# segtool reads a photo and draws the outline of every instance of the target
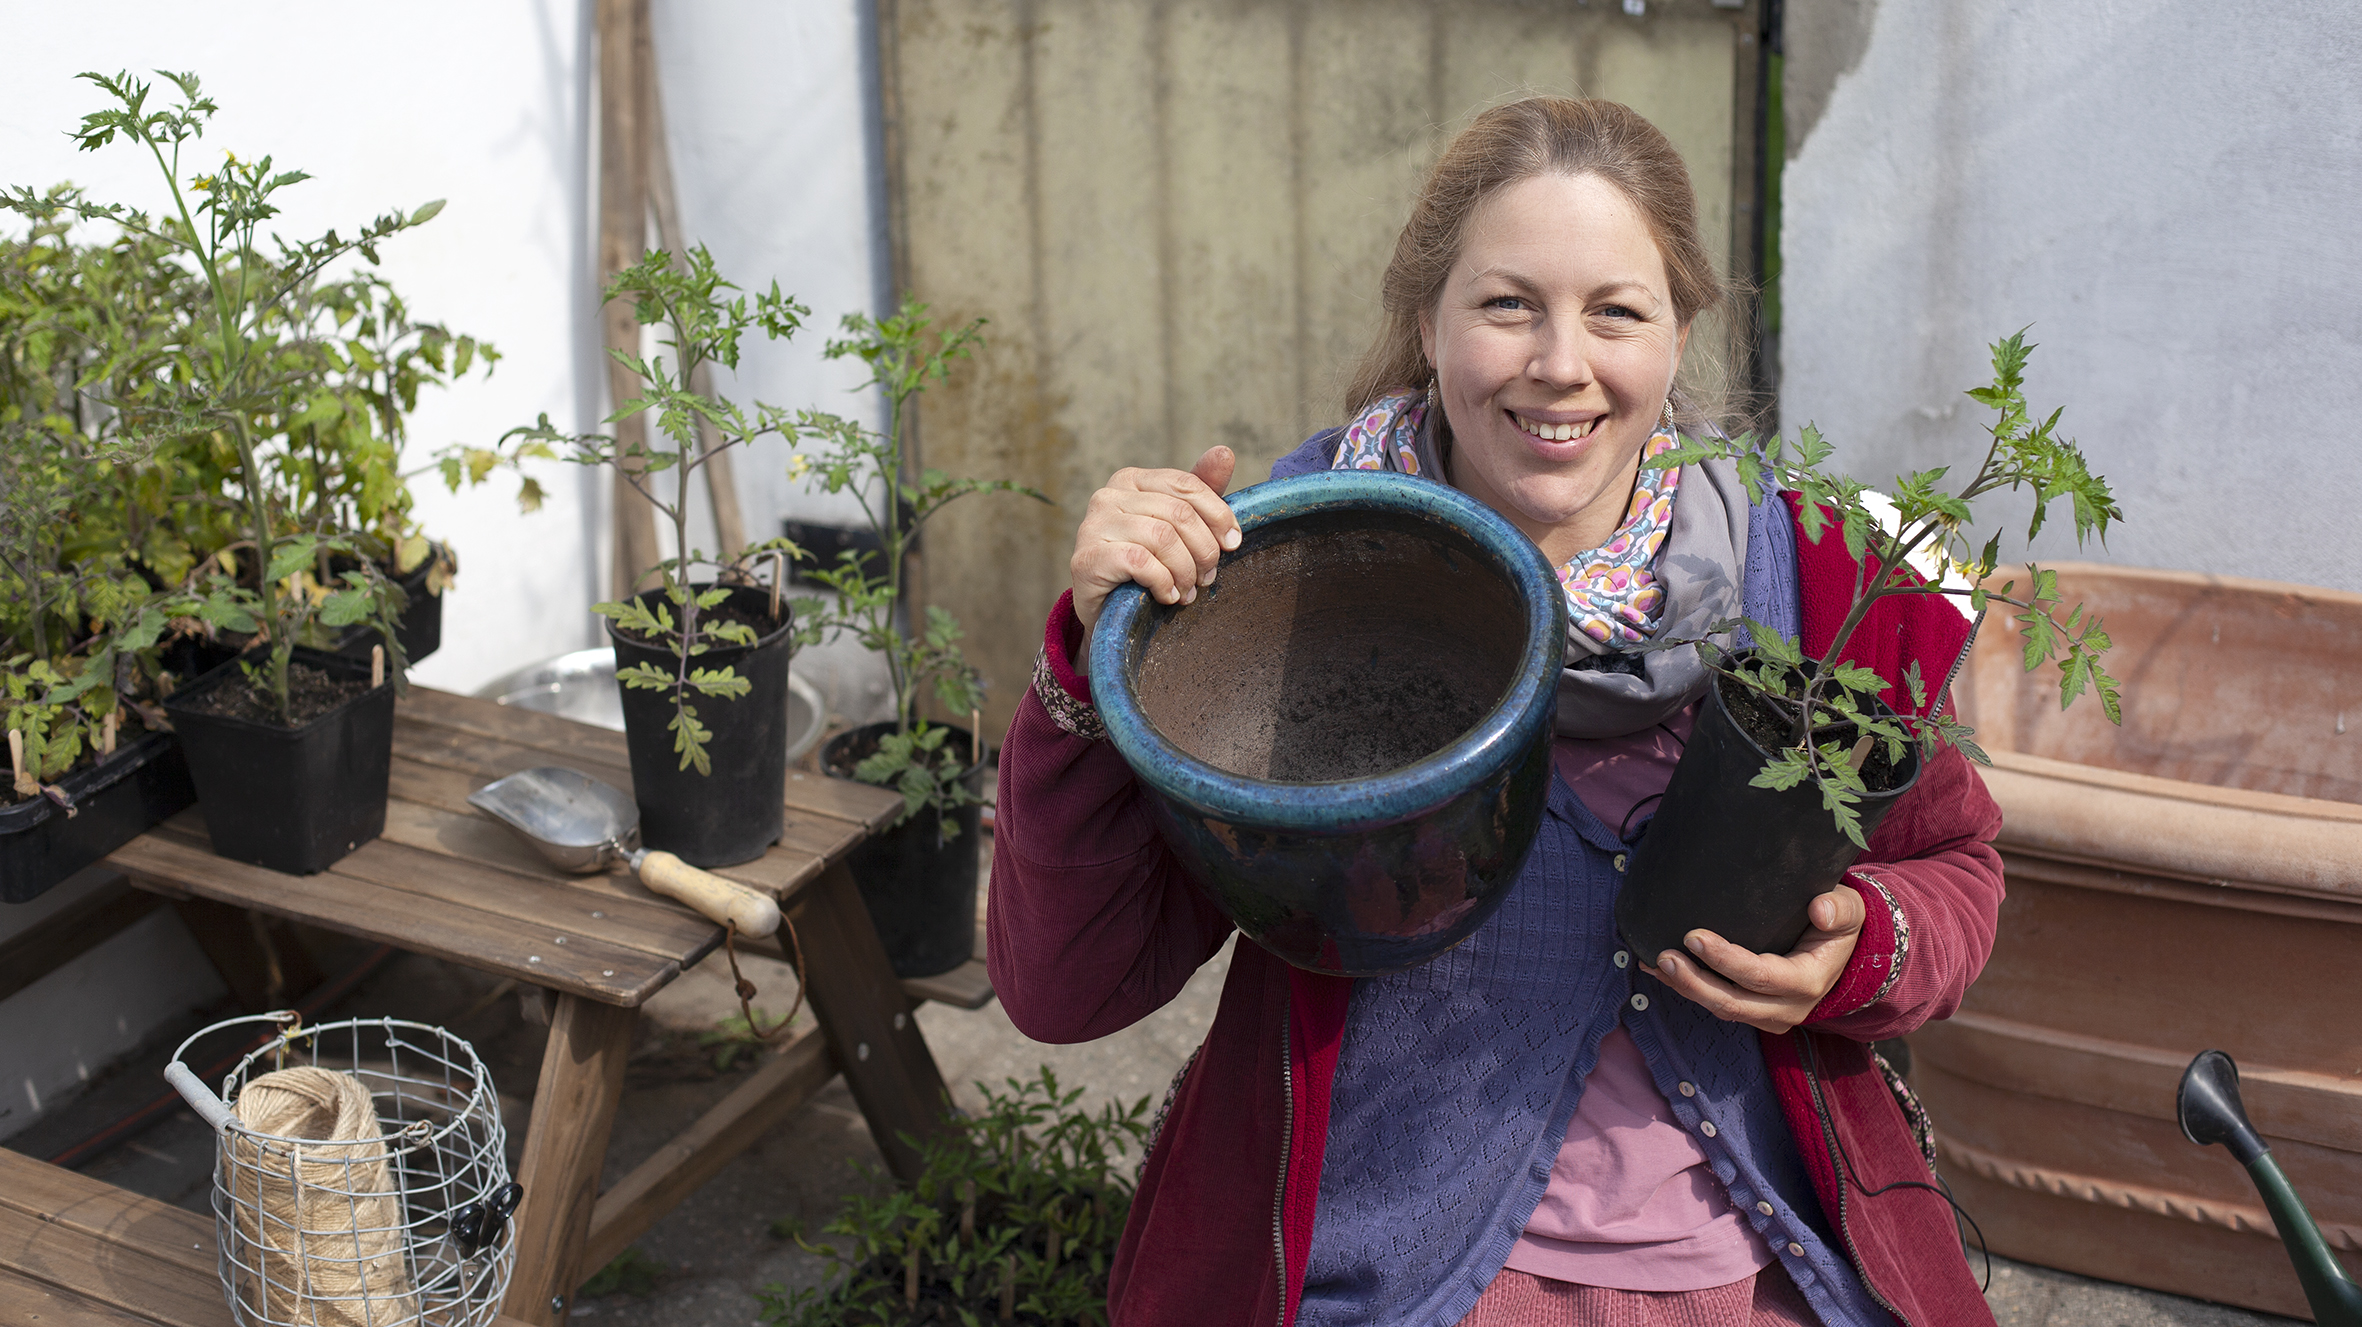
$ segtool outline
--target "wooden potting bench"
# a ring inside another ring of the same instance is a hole
[[[800,942],[806,991],[817,1024],[792,1038],[723,1101],[603,1194],[597,1187],[641,1004],[723,943],[720,928],[678,904],[652,895],[626,874],[575,876],[559,872],[464,799],[484,783],[528,767],[560,764],[628,789],[628,759],[620,732],[415,687],[397,707],[390,800],[384,834],[318,875],[295,877],[213,856],[198,807],[119,849],[109,862],[144,890],[244,907],[496,973],[548,992],[549,1033],[519,1171],[526,1198],[514,1218],[517,1259],[504,1313],[528,1324],[560,1322],[579,1283],[842,1071],[891,1172],[915,1176],[920,1156],[911,1142],[943,1127],[944,1084],[911,1010],[930,997],[976,1008],[991,997],[977,964],[930,982],[895,979],[843,860],[898,812],[902,799],[880,790],[790,770],[784,838],[761,859],[719,873],[776,895]],[[16,1264],[0,1234],[0,1304],[12,1289],[62,1283]],[[86,1232],[70,1237],[97,1258],[121,1252]]]

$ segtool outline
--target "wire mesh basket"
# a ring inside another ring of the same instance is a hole
[[[212,1194],[222,1285],[239,1327],[488,1327],[497,1315],[515,1259],[507,1218],[523,1195],[507,1172],[505,1134],[491,1077],[469,1044],[437,1027],[395,1019],[354,1019],[307,1027],[290,1011],[218,1022],[182,1042],[164,1075],[219,1137]],[[211,1034],[258,1024],[271,1025],[224,1078],[217,1096],[183,1063],[192,1045]]]

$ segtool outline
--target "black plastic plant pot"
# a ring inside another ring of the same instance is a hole
[[[408,664],[414,665],[439,649],[443,609],[442,596],[428,590],[428,577],[437,560],[432,556],[408,574],[392,577],[406,594],[406,606],[397,628],[397,638]],[[347,629],[337,642],[337,652],[366,659],[381,635],[373,626],[360,625]]]
[[[187,766],[171,733],[145,733],[91,767],[67,774],[56,785],[72,809],[72,814],[44,795],[0,809],[0,903],[26,903],[126,842],[192,804],[196,798]]]
[[[693,865],[708,868],[742,863],[761,856],[784,832],[791,612],[782,604],[779,620],[750,647],[716,643],[692,663],[696,669],[730,668],[751,684],[747,694],[730,698],[689,694],[698,721],[709,731],[710,774],[682,766],[674,735],[675,700],[671,691],[619,687],[642,842],[648,848],[669,851]],[[681,660],[670,644],[652,644],[619,632],[610,621],[606,630],[615,650],[618,672],[642,663],[675,676]],[[769,619],[770,592],[763,587],[738,587],[722,605],[759,622]],[[636,597],[652,607],[663,593],[660,589]]]
[[[1618,929],[1635,954],[1652,963],[1665,950],[1681,951],[1687,932],[1702,927],[1757,953],[1788,954],[1809,927],[1807,909],[1812,898],[1835,887],[1860,851],[1834,820],[1811,781],[1785,791],[1749,786],[1768,760],[1765,752],[1732,715],[1729,681],[1717,679],[1655,814],[1631,858],[1615,911]],[[1900,766],[1889,766],[1880,743],[1863,769],[1875,791],[1856,804],[1865,839],[1918,776],[1922,761],[1916,744],[1910,745]]]
[[[390,680],[293,729],[193,709],[196,701],[244,677],[237,661],[231,661],[177,691],[163,702],[176,730],[217,855],[292,874],[310,874],[325,869],[382,832],[385,820],[392,744],[394,693]],[[292,658],[340,680],[368,680],[369,660],[298,647]]]
[[[847,861],[897,978],[934,976],[955,969],[973,957],[979,865],[980,804],[972,802],[950,813],[957,834],[944,841],[940,812],[926,806],[899,824],[874,834],[851,854]],[[823,769],[842,778],[896,728],[890,721],[852,729],[830,740],[822,749]],[[964,753],[971,749],[972,735],[963,727],[940,725],[950,731],[944,747]],[[971,794],[980,794],[984,764],[981,760],[963,772],[960,779]]]

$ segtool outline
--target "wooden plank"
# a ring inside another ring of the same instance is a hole
[[[812,1026],[799,1034],[736,1089],[675,1138],[666,1143],[598,1199],[581,1262],[586,1269],[604,1267],[652,1225],[773,1128],[785,1121],[835,1076],[837,1069],[821,1029]]]
[[[421,907],[417,896],[342,874],[347,864],[312,877],[291,876],[214,856],[200,833],[188,831],[193,811],[115,851],[108,861],[138,882],[157,881],[162,888],[246,906],[611,1004],[635,1006],[678,975],[679,964],[590,939],[566,945],[529,946],[520,937],[515,922],[460,903]],[[366,843],[353,856],[388,854],[397,845]]]
[[[913,1000],[930,1001],[965,1010],[981,1009],[996,997],[983,959],[972,958],[959,967],[935,976],[902,979],[901,988]]]
[[[0,1001],[8,998],[130,927],[160,904],[157,895],[136,889],[119,875],[82,899],[27,930],[0,943]]]
[[[135,1315],[18,1275],[0,1263],[0,1322],[38,1327],[122,1327],[126,1324],[150,1324],[154,1327],[230,1327],[232,1320],[227,1304],[216,1299],[217,1314],[210,1318],[169,1321],[143,1314]]]
[[[628,747],[623,733],[538,711],[416,686],[397,706],[397,718],[526,746],[582,752],[611,764],[628,765]]]
[[[216,1286],[217,1248],[212,1219],[17,1152],[0,1148],[0,1208],[11,1208],[103,1242],[133,1247],[148,1255],[201,1275]]]
[[[786,788],[786,802],[791,809],[853,821],[872,834],[900,816],[904,801],[899,794],[853,781],[790,768]]]
[[[214,1274],[194,1275],[187,1268],[162,1261],[133,1245],[108,1242],[10,1207],[0,1207],[0,1269],[128,1314],[133,1320],[172,1323],[215,1323],[227,1317],[220,1283]]]
[[[503,1312],[533,1324],[561,1323],[585,1272],[581,1260],[595,1205],[600,1172],[621,1091],[637,1012],[600,1005],[570,995],[556,999],[518,1179],[526,1194],[515,1223],[516,1260]]]
[[[527,769],[545,765],[564,765],[630,793],[632,786],[628,765],[603,760],[595,752],[533,747],[445,727],[407,721],[398,717],[394,727],[393,750],[396,756],[493,780]]]
[[[916,1180],[922,1167],[922,1152],[906,1138],[922,1140],[945,1130],[948,1101],[942,1078],[899,986],[848,869],[838,863],[797,896],[789,912],[798,929],[806,965],[806,994],[893,1175],[907,1183]]]
[[[386,851],[354,856],[338,864],[338,873],[431,900],[468,905],[518,922],[521,933],[566,937],[568,945],[591,939],[690,966],[719,944],[720,927],[686,906],[652,895],[626,875],[610,879],[624,897],[577,887],[577,877],[533,877],[492,867],[460,856],[424,850],[412,839],[394,839],[395,809],[390,808]],[[506,836],[507,831],[486,823],[460,825]],[[410,807],[408,811],[441,816],[424,808]]]

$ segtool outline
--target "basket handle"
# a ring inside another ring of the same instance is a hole
[[[164,1070],[164,1078],[215,1133],[222,1133],[235,1117],[232,1108],[206,1086],[184,1063],[175,1058]]]

